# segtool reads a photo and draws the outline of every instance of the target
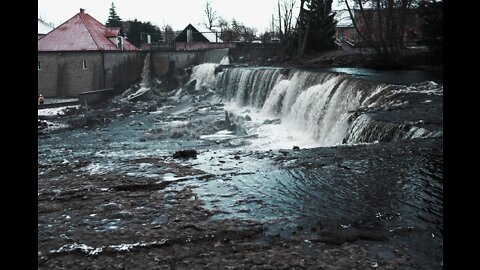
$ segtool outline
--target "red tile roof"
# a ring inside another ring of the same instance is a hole
[[[87,51],[110,50],[117,50],[116,43],[111,41],[115,39],[108,39],[118,35],[120,28],[109,28],[99,22],[81,9],[80,12],[64,23],[50,32],[46,35],[38,40],[38,51]],[[126,40],[124,38],[124,50],[139,50],[139,49]]]

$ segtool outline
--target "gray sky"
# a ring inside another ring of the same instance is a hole
[[[148,21],[161,27],[169,23],[176,30],[181,30],[186,27],[189,23],[195,24],[202,23],[204,16],[204,11],[205,0],[115,0],[116,11],[123,21],[137,19],[141,21]],[[259,34],[265,31],[270,25],[271,17],[278,0],[211,0],[212,5],[219,15],[230,21],[234,18],[249,27],[257,28]],[[38,0],[38,15],[46,21],[58,26],[78,13],[80,8],[84,8],[86,12],[102,23],[105,23],[108,17],[112,0]]]

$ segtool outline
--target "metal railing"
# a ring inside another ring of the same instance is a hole
[[[343,41],[353,47],[357,46],[356,45],[356,42],[352,39],[348,37],[344,36],[343,39]]]
[[[283,45],[280,43],[260,43],[242,42],[232,42],[234,43],[236,48],[279,48]]]
[[[98,48],[99,46],[101,50],[108,51],[127,51],[140,49],[133,45],[125,44],[124,42],[123,46],[123,50],[117,47],[116,45],[112,44],[98,44]]]

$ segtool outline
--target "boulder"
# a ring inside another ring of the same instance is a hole
[[[173,158],[178,159],[189,159],[191,158],[196,159],[197,157],[197,151],[195,150],[180,150],[182,151],[178,151],[173,154]]]
[[[182,90],[189,91],[189,92],[195,90],[196,82],[197,84],[197,79],[194,79],[190,81],[183,85]]]

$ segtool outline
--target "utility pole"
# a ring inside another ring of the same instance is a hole
[[[273,37],[275,32],[274,23],[274,14],[272,14],[272,25],[271,32],[272,30],[272,35]]]

